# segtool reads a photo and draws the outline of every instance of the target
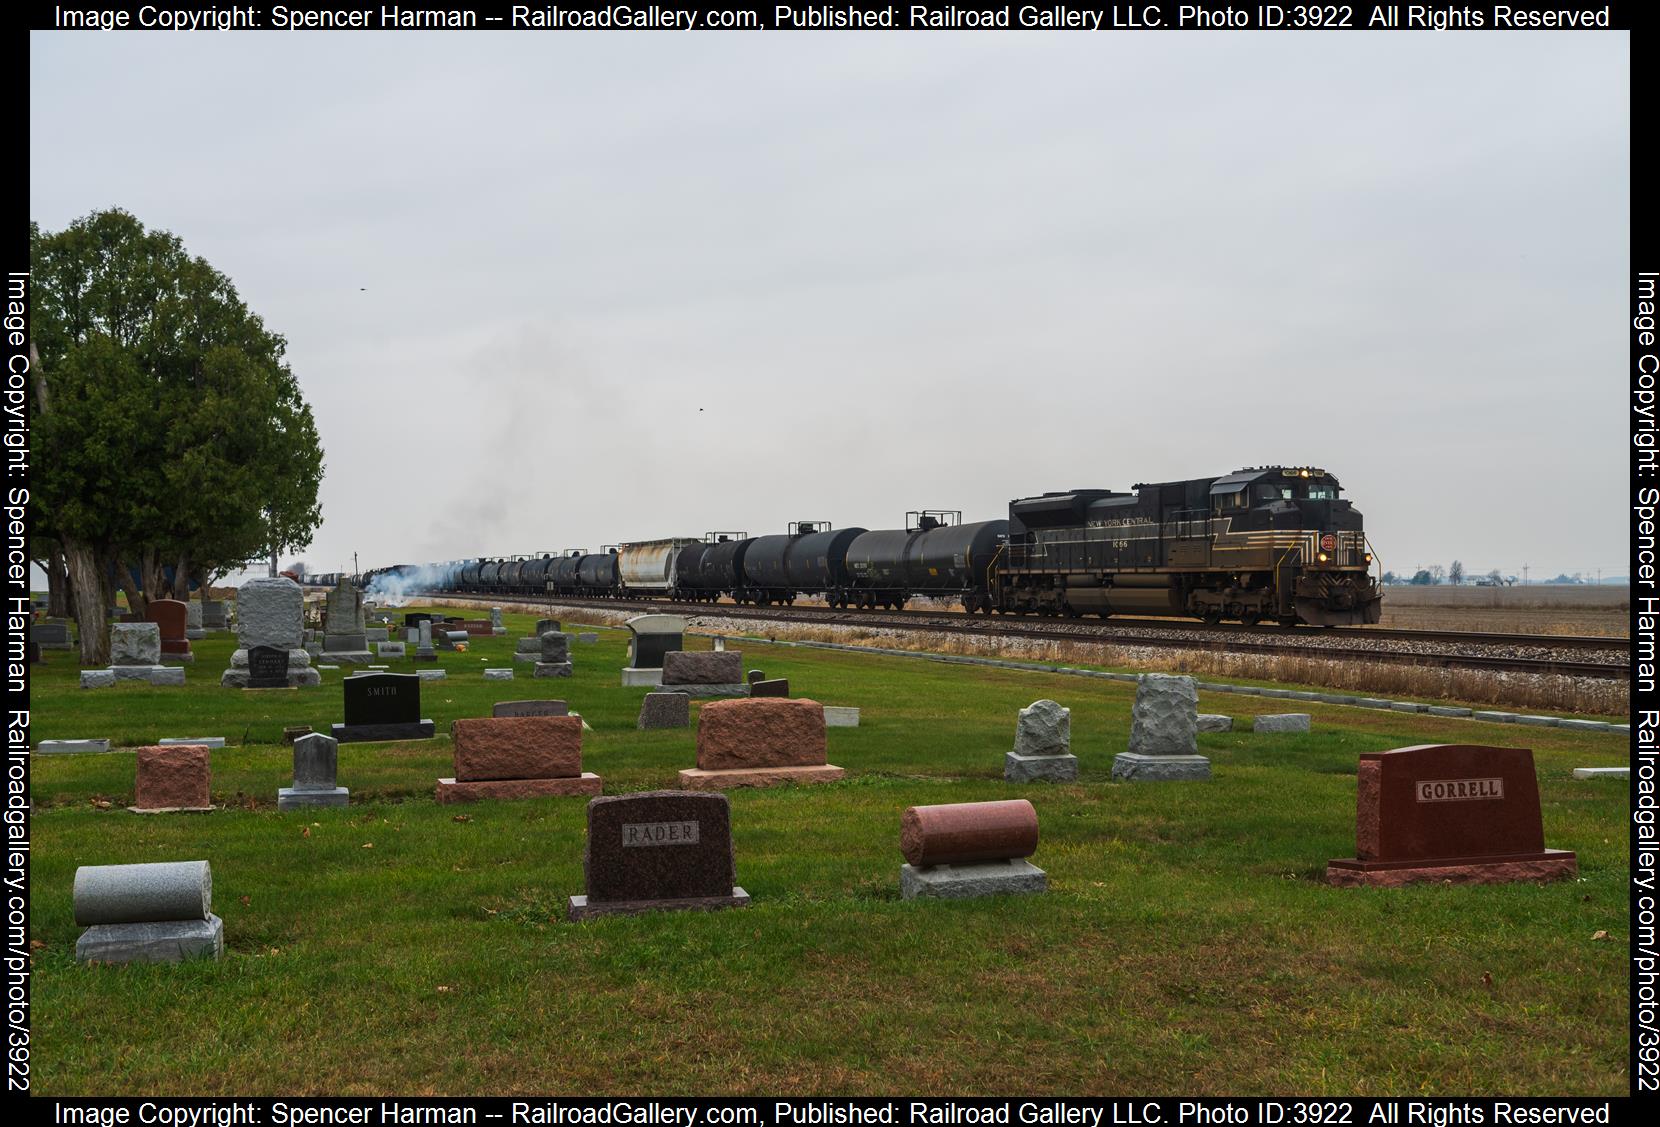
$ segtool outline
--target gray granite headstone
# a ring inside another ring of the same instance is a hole
[[[1070,751],[1070,710],[1051,700],[1043,699],[1021,709],[1018,715],[1014,749],[1005,755],[1005,780],[1011,782],[1054,781],[1068,782],[1077,780],[1078,760]]]
[[[146,623],[116,623],[111,625],[110,645],[112,666],[152,666],[160,663],[161,653],[161,638],[159,624]]]
[[[1207,714],[1199,713],[1197,717],[1197,730],[1203,732],[1221,732],[1232,731],[1232,718],[1226,715],[1218,714]]]
[[[1132,725],[1128,750],[1139,755],[1191,755],[1197,753],[1197,694],[1194,679],[1186,676],[1159,674],[1144,674],[1139,679],[1132,714]]]
[[[1255,718],[1252,731],[1263,732],[1305,733],[1311,731],[1311,718],[1309,714],[1292,714],[1259,715]]]
[[[690,698],[687,694],[674,692],[650,692],[644,696],[636,727],[643,730],[654,729],[685,728],[689,727],[689,710]]]
[[[346,806],[349,801],[348,789],[337,785],[337,767],[338,741],[319,732],[297,737],[293,746],[294,779],[292,787],[279,789],[278,802],[279,810],[303,807],[330,806]]]

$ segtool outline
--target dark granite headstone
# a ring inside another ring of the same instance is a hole
[[[754,684],[765,679],[764,671],[757,669],[752,669],[748,671],[746,679],[749,684]]]
[[[789,694],[789,681],[781,678],[769,680],[758,680],[750,682],[750,696],[755,697],[778,697],[787,698]]]
[[[255,689],[288,687],[289,650],[260,645],[248,649],[248,665],[249,673],[246,688]]]
[[[569,918],[578,920],[601,914],[630,913],[661,909],[706,909],[745,906],[750,898],[736,885],[730,826],[730,808],[725,794],[659,791],[595,798],[588,805],[588,837],[584,860],[587,895],[570,897]]]
[[[1577,872],[1575,853],[1545,848],[1538,788],[1531,750],[1465,745],[1423,745],[1396,750],[1361,754],[1357,772],[1356,858],[1330,861],[1327,880],[1337,884],[1402,884],[1417,880],[1469,883],[1559,879]]]
[[[379,741],[427,738],[433,736],[435,728],[431,720],[420,717],[420,678],[413,674],[376,673],[349,677],[343,682],[346,723],[332,725],[331,734],[341,742]]]
[[[422,622],[431,622],[436,616],[430,612],[412,612],[404,614],[404,623],[406,627],[417,627]]]
[[[568,703],[563,700],[519,700],[498,702],[492,706],[492,718],[555,716],[568,716]]]
[[[32,639],[27,643],[28,664],[44,664],[40,643]]]

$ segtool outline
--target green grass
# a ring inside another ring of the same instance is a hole
[[[1110,755],[1125,748],[1134,687],[1113,682],[754,644],[744,660],[824,703],[862,706],[862,727],[830,730],[830,761],[850,769],[844,783],[731,794],[738,879],[754,899],[749,910],[562,922],[565,897],[582,889],[583,799],[437,807],[431,787],[449,768],[449,739],[340,747],[350,809],[277,813],[273,801],[291,766],[281,727],[341,720],[340,670],[316,690],[245,692],[217,687],[232,645],[219,634],[199,643],[187,688],[76,689],[73,655],[54,653],[33,684],[37,738],[109,737],[128,745],[172,735],[226,735],[235,746],[214,754],[214,800],[227,808],[206,816],[132,817],[132,756],[64,756],[33,760],[34,1079],[37,1093],[1064,1093],[1618,1094],[1628,1091],[1626,790],[1620,783],[1571,781],[1572,767],[1626,762],[1622,738],[1263,699],[1205,696],[1202,707],[1240,717],[1295,708],[1315,716],[1310,736],[1200,735],[1217,777],[1208,784],[1110,784]],[[1552,885],[1338,891],[1319,883],[1326,859],[1353,855],[1355,761],[1359,752],[1433,741],[1531,745],[1539,767],[1548,844],[1580,852],[1581,879]],[[479,669],[505,665],[530,616],[508,616],[510,634],[441,657],[451,679],[423,684],[423,713],[439,722],[485,714],[494,700],[563,695],[590,722],[583,762],[612,793],[667,786],[694,760],[694,733],[634,730],[641,691],[617,685],[626,634],[602,630],[598,646],[573,646],[574,679],[485,683]],[[74,965],[70,886],[77,865],[204,857],[211,860],[229,950],[221,963],[91,968]],[[1006,798],[1017,792],[1038,804],[1048,895],[954,903],[903,903],[897,888],[899,814],[911,804]],[[1000,780],[1017,708],[1046,695],[1071,706],[1079,784],[1010,788]]]

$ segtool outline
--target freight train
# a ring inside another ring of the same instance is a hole
[[[1376,623],[1381,615],[1381,595],[1361,513],[1342,497],[1336,476],[1314,467],[1267,466],[1216,477],[1136,485],[1130,492],[1079,488],[1012,500],[1007,519],[962,523],[960,511],[926,510],[909,513],[903,529],[836,528],[823,521],[795,521],[781,534],[712,533],[611,546],[383,569],[393,587],[488,596],[551,595],[564,599],[660,597],[677,601],[773,605],[815,595],[833,607],[898,609],[918,597],[958,601],[968,612],[1065,616],[1141,615],[1327,626]]]

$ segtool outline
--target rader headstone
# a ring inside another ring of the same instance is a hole
[[[749,895],[736,885],[728,802],[725,795],[664,791],[595,798],[588,805],[588,831],[584,862],[587,895],[570,897],[569,918],[580,921],[598,915],[668,909],[711,909],[747,906]]]

